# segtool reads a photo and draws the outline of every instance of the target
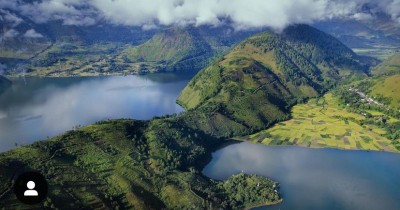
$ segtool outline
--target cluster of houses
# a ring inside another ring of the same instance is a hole
[[[356,88],[351,87],[350,86],[349,91],[351,91],[356,93],[362,98],[361,101],[369,104],[375,104],[379,106],[384,106],[384,104],[374,100],[375,99],[373,99],[369,97],[364,93],[360,91],[360,90]]]

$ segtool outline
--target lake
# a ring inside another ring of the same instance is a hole
[[[37,140],[42,140],[62,133],[78,125],[87,125],[100,120],[122,118],[147,119],[157,116],[182,112],[183,108],[176,104],[176,100],[179,94],[193,75],[166,74],[153,74],[142,76],[79,77],[63,78],[22,78],[13,80],[13,86],[0,95],[0,152],[15,148],[17,144],[29,144]]]
[[[303,210],[319,209],[330,210],[344,209],[353,210],[393,210],[400,209],[400,154],[381,152],[353,151],[346,151],[335,149],[316,149],[296,147],[270,147],[263,145],[244,142],[227,146],[213,153],[211,162],[204,168],[203,173],[208,177],[221,180],[227,179],[231,175],[240,173],[243,169],[244,173],[261,175],[272,179],[280,183],[280,191],[284,200],[281,204],[270,207],[262,207],[256,209],[292,210],[290,209]]]

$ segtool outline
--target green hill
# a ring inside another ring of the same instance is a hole
[[[155,35],[148,41],[138,46],[126,50],[126,56],[129,61],[134,63],[141,62],[154,64],[156,69],[166,70],[167,71],[197,69],[202,67],[206,64],[207,60],[213,56],[214,52],[209,44],[201,37],[196,29],[190,27],[188,28],[173,28],[165,30]]]
[[[139,71],[144,72],[148,71],[152,72],[159,71],[197,71],[205,67],[215,56],[224,52],[235,44],[247,37],[255,33],[257,31],[240,31],[234,32],[230,27],[221,27],[215,28],[203,26],[204,27],[194,27],[189,26],[185,27],[176,27],[165,29],[156,34],[149,40],[141,45],[127,48],[121,55],[122,59],[134,66],[139,65]]]
[[[205,119],[212,119],[220,123],[215,123],[214,128],[208,128],[209,132],[224,136],[229,136],[252,132],[267,127],[275,122],[280,121],[289,117],[289,108],[297,102],[301,102],[308,98],[317,96],[326,91],[343,78],[347,78],[353,75],[364,75],[367,70],[367,65],[361,62],[358,56],[334,38],[309,26],[303,25],[298,25],[287,28],[281,35],[270,32],[262,33],[251,37],[242,42],[220,59],[197,74],[179,96],[178,102],[187,109],[205,110],[208,115]],[[213,127],[213,123],[208,125]]]
[[[62,209],[189,209],[194,207],[198,209],[240,209],[280,202],[281,199],[276,191],[277,183],[260,176],[240,174],[231,177],[225,181],[212,180],[201,175],[200,170],[209,158],[210,153],[221,141],[193,129],[175,124],[172,119],[165,118],[150,121],[118,120],[101,122],[72,131],[51,139],[25,146],[0,154],[0,206],[7,209],[20,209],[27,206],[18,201],[12,190],[12,180],[22,172],[34,170],[39,171],[45,176],[50,186],[48,196],[44,202],[30,207],[30,209],[56,208]]]
[[[385,60],[377,66],[372,69],[372,77],[367,78],[363,80],[353,82],[352,85],[371,97],[372,97],[378,101],[395,109],[400,109],[400,96],[398,93],[400,89],[400,54],[395,54],[389,58]]]
[[[400,110],[400,93],[399,95],[400,89],[400,74],[394,74],[396,75],[389,76],[378,81],[375,85],[371,87],[371,94],[376,97],[381,97],[385,98],[389,105],[395,108]]]
[[[400,73],[400,53],[396,53],[398,54],[395,54],[383,62],[378,65],[374,68],[372,70],[373,75],[377,76],[387,74],[385,75],[389,75],[395,73]]]

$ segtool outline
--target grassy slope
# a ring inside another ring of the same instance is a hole
[[[362,81],[360,84],[355,84],[356,88],[357,87],[365,86],[361,89],[373,97],[382,98],[384,103],[391,106],[391,107],[396,109],[400,109],[400,94],[398,94],[400,87],[400,54],[395,54],[374,68],[372,70],[373,77]]]
[[[340,103],[332,94],[327,94],[323,98],[310,100],[307,104],[295,105],[292,110],[292,119],[284,122],[279,123],[268,129],[252,135],[239,138],[263,143],[269,145],[279,145],[283,144],[292,145],[297,145],[309,147],[332,147],[344,149],[362,149],[375,150],[394,151],[399,152],[394,143],[397,142],[386,138],[386,131],[376,125],[365,123],[369,120],[363,115],[347,111],[344,107],[336,105]],[[377,100],[386,104],[385,99],[389,99],[390,103],[386,103],[394,108],[399,108],[400,97],[398,93],[400,89],[399,60],[398,54],[383,62],[372,70],[374,76],[351,84],[371,96],[383,98]],[[386,116],[388,122],[396,124],[400,120],[389,116],[379,111],[369,110],[363,110],[369,113],[374,117]]]
[[[371,89],[371,94],[376,96],[380,95],[386,98],[390,98],[391,99],[390,106],[395,108],[400,109],[400,93],[399,95],[400,87],[400,74],[396,74],[388,77],[376,83]]]
[[[142,63],[146,64],[150,63],[154,63],[158,69],[165,70],[185,70],[196,69],[204,67],[207,62],[214,54],[214,52],[211,47],[195,28],[188,27],[186,28],[173,28],[165,30],[155,35],[148,41],[136,47],[126,49],[122,56],[126,56],[129,61],[135,63]]]
[[[400,72],[400,53],[399,53],[392,56],[377,66],[372,70],[373,75],[377,76],[382,75],[387,75]]]
[[[49,140],[22,147],[0,154],[0,167],[3,171],[0,175],[0,205],[7,209],[26,208],[16,198],[12,191],[11,179],[23,171],[36,170],[44,174],[50,184],[48,199],[44,203],[28,207],[36,209],[47,207],[63,209],[98,208],[127,209],[162,209],[214,208],[218,207],[240,209],[249,206],[272,203],[281,201],[275,190],[276,183],[267,179],[256,176],[245,175],[235,176],[224,182],[217,181],[206,178],[199,173],[204,159],[219,141],[183,126],[178,126],[174,120],[166,118],[150,121],[117,120],[98,123],[75,130]],[[233,182],[240,182],[251,183],[240,189],[229,186]],[[262,187],[255,187],[255,180],[261,183]],[[240,195],[240,199],[234,197]]]
[[[349,77],[354,74],[363,75],[366,65],[358,61],[358,57],[350,50],[332,37],[310,27],[302,25],[292,27],[286,30],[282,36],[269,32],[253,36],[240,43],[226,55],[197,74],[184,89],[178,99],[178,103],[188,109],[199,109],[206,110],[202,113],[208,113],[205,120],[212,118],[219,121],[211,129],[220,136],[229,136],[241,133],[249,133],[267,127],[275,122],[288,118],[289,107],[299,101],[303,101],[308,98],[314,97],[327,90],[333,84],[342,78]],[[316,41],[312,39],[305,39],[297,34],[316,37]]]
[[[338,106],[339,101],[330,93],[319,99],[313,99],[306,103],[294,106],[292,110],[292,119],[279,123],[268,129],[249,136],[240,138],[269,145],[296,145],[308,147],[330,147],[344,149],[372,150],[398,152],[400,151],[390,143],[392,141],[382,136],[386,132],[379,127],[372,125],[360,125],[359,121],[366,120],[365,116],[347,111],[344,107]]]

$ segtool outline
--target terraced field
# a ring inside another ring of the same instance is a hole
[[[365,119],[363,115],[348,112],[344,108],[339,106],[336,100],[330,92],[323,97],[318,99],[312,99],[307,103],[294,106],[292,110],[292,119],[277,124],[269,129],[238,139],[244,139],[269,145],[296,145],[308,147],[328,147],[344,149],[371,150],[399,152],[392,144],[390,140],[382,136],[386,132],[382,129],[371,125],[359,125],[357,121]]]

